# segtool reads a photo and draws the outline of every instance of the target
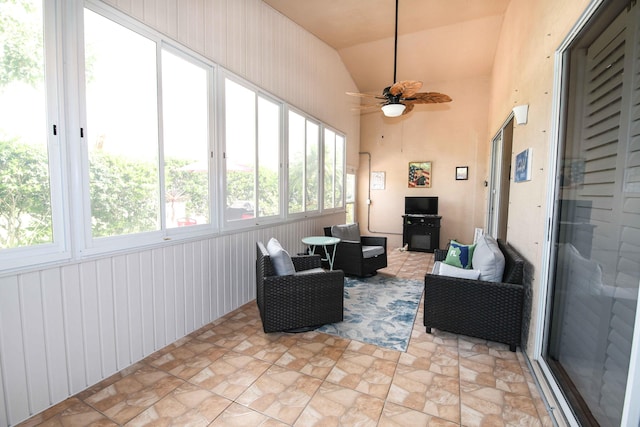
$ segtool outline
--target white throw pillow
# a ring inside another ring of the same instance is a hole
[[[465,269],[449,265],[439,261],[437,261],[434,265],[432,273],[437,275],[476,280],[480,277],[480,270],[469,269]]]
[[[272,261],[276,274],[281,276],[286,275],[290,275],[295,274],[295,268],[288,252],[284,250],[278,240],[274,238],[271,238],[268,243],[266,248]]]
[[[503,276],[505,265],[505,260],[504,256],[500,250],[497,241],[491,236],[484,234],[478,240],[472,259],[472,268],[480,271],[480,280],[494,282],[501,282]]]

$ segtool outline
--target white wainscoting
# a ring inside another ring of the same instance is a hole
[[[119,371],[255,298],[255,270],[256,242],[275,237],[292,253],[304,251],[301,237],[322,233],[322,226],[344,221],[344,213],[184,243],[172,243],[162,247],[0,277],[0,403],[0,426],[13,425],[77,393]]]

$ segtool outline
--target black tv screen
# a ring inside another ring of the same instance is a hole
[[[417,214],[424,215],[438,215],[438,197],[433,196],[431,197],[405,197],[405,215],[413,215]]]

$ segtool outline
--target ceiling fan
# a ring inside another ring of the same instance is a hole
[[[364,108],[373,107],[380,107],[386,117],[395,117],[409,113],[413,109],[415,104],[423,104],[451,102],[453,100],[447,95],[435,92],[417,92],[421,89],[423,82],[412,80],[407,80],[396,82],[397,56],[398,26],[398,4],[399,0],[396,0],[395,17],[394,56],[394,73],[393,78],[394,84],[385,88],[381,95],[376,95],[363,93],[347,92],[346,95],[356,96],[366,98],[374,98],[380,100],[377,104],[365,105]]]

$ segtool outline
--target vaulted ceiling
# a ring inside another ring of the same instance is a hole
[[[438,90],[437,83],[441,82],[490,75],[504,14],[510,0],[399,0],[397,74],[397,80],[419,80],[425,82],[424,91]],[[395,0],[262,0],[337,50],[361,92],[380,93],[383,88],[393,83]]]

